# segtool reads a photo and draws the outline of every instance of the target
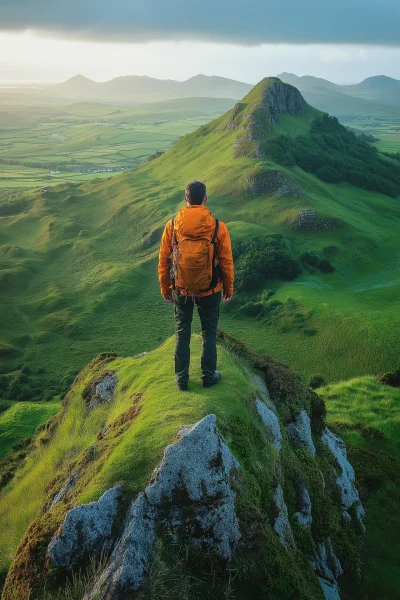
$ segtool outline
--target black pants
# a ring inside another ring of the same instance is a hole
[[[199,297],[195,297],[180,295],[174,291],[173,295],[175,322],[176,341],[175,350],[175,367],[176,381],[181,384],[187,384],[189,377],[191,326],[192,321],[194,305],[197,305],[199,315],[201,324],[202,346],[201,366],[202,374],[202,379],[204,383],[211,383],[216,369],[217,358],[216,339],[221,297],[221,292],[217,292],[208,296]]]

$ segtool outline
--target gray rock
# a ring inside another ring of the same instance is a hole
[[[90,591],[84,596],[84,600],[98,600],[120,598],[124,598],[127,591],[135,591],[143,586],[153,545],[156,539],[155,528],[155,512],[142,492],[131,505],[127,515],[122,535],[115,547],[105,569]]]
[[[122,534],[114,549],[107,567],[84,600],[99,600],[125,598],[127,593],[137,590],[143,585],[157,531],[169,535],[176,540],[184,540],[197,547],[210,546],[225,562],[230,560],[240,537],[239,527],[234,504],[235,494],[231,486],[231,479],[239,465],[216,428],[216,415],[209,415],[194,425],[180,429],[177,442],[166,447],[161,465],[155,469],[150,483],[144,491],[132,504],[127,516]]]
[[[311,421],[305,409],[299,412],[295,422],[287,424],[287,432],[291,441],[300,446],[303,447],[314,456],[316,455],[316,451],[311,432]]]
[[[312,523],[312,509],[311,500],[307,488],[302,484],[297,491],[297,503],[299,510],[295,515],[301,525],[307,528],[310,528]]]
[[[104,493],[99,500],[88,504],[79,506],[68,511],[61,527],[54,535],[47,549],[47,554],[52,566],[70,570],[79,565],[87,554],[99,555],[103,549],[108,551],[111,547],[113,542],[112,529],[117,514],[119,501],[123,485],[117,485]]]
[[[63,499],[70,490],[74,487],[75,483],[76,476],[78,475],[79,471],[77,470],[69,477],[64,485],[55,496],[53,500],[49,510],[51,511],[53,507]]]
[[[274,491],[273,497],[275,505],[278,511],[278,515],[275,519],[273,527],[284,547],[288,550],[294,548],[295,544],[289,520],[288,515],[287,507],[284,501],[283,491],[281,486],[279,484]]]
[[[325,600],[341,600],[340,594],[337,585],[331,583],[327,581],[320,577],[318,577],[324,597]]]
[[[281,446],[282,434],[280,428],[279,421],[277,415],[262,402],[256,397],[256,405],[257,411],[264,425],[267,432],[269,438],[273,446],[280,452]]]
[[[322,578],[334,584],[336,584],[338,578],[343,572],[341,564],[334,551],[331,539],[328,537],[325,541],[316,542],[316,552],[312,560],[312,566],[314,571]]]
[[[336,461],[338,469],[336,482],[340,490],[341,498],[341,503],[343,511],[343,518],[347,521],[349,516],[348,509],[354,506],[356,511],[357,516],[361,524],[365,515],[364,509],[360,500],[358,491],[355,485],[355,473],[353,468],[347,458],[347,454],[346,447],[342,439],[331,431],[326,427],[323,432],[321,439],[326,444]]]
[[[260,395],[263,402],[271,409],[276,410],[276,407],[270,396],[269,391],[263,378],[252,370],[246,368],[246,374],[256,388]]]
[[[89,402],[89,408],[92,409],[98,406],[104,402],[110,402],[113,400],[115,388],[118,382],[117,376],[113,371],[108,371],[101,380],[96,383],[94,387],[94,393]]]

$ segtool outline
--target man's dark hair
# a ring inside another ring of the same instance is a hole
[[[190,205],[201,205],[206,195],[206,185],[202,182],[194,180],[187,184],[185,190],[185,194]]]

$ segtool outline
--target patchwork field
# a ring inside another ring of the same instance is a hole
[[[0,104],[0,187],[32,187],[70,181],[85,181],[94,177],[109,177],[121,171],[133,168],[145,160],[149,154],[166,150],[179,138],[219,115],[232,106],[234,101],[230,99],[212,98],[188,98],[155,103],[131,105],[78,103],[60,107],[31,104]]]

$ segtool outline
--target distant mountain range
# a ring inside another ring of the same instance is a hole
[[[383,75],[370,77],[355,85],[337,85],[327,80],[311,76],[304,76],[300,77],[291,73],[284,72],[277,76],[283,81],[292,84],[301,91],[307,102],[319,109],[339,117],[352,117],[362,114],[367,114],[371,116],[384,114],[388,116],[399,117],[400,103],[400,81]]]
[[[174,80],[165,80],[137,75],[118,77],[105,82],[97,82],[80,75],[71,78],[64,82],[46,88],[46,95],[73,101],[119,102],[127,103],[167,100],[176,98],[201,97],[232,98],[236,100],[247,94],[253,86],[246,83],[222,77],[199,74],[182,82]],[[306,75],[301,77],[292,73],[284,72],[277,76],[284,82],[292,84],[301,91],[307,102],[319,109],[342,118],[352,118],[361,114],[372,116],[383,115],[400,118],[400,80],[381,75],[370,77],[355,85],[339,85],[325,79]]]
[[[172,80],[164,80],[143,76],[128,76],[118,77],[103,83],[93,81],[81,75],[76,76],[62,83],[52,86],[52,91],[66,98],[77,99],[93,99],[107,101],[139,101],[158,100],[187,97],[221,97],[239,99],[249,92],[253,85],[221,77],[198,74],[183,82]]]

